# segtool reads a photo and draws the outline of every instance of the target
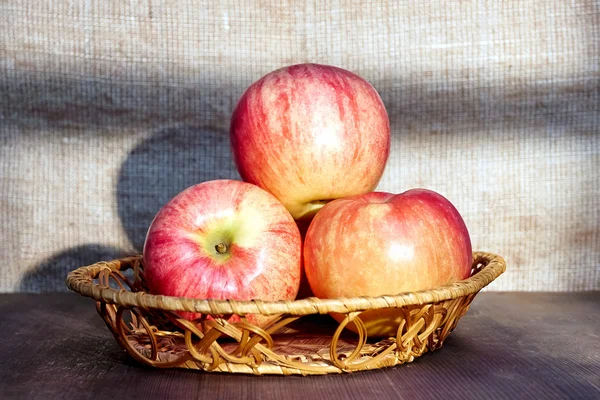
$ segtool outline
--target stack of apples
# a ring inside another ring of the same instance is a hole
[[[143,252],[146,281],[153,294],[205,299],[262,300],[292,300],[296,298],[304,275],[314,296],[321,298],[392,295],[410,291],[424,290],[464,279],[470,275],[472,261],[471,244],[466,225],[456,208],[440,194],[427,189],[412,189],[400,194],[373,192],[381,179],[390,151],[390,127],[386,109],[376,90],[364,79],[341,68],[315,64],[299,64],[273,71],[252,84],[241,97],[232,115],[230,134],[231,151],[242,180],[217,180],[199,183],[178,194],[159,211],[148,230]],[[391,310],[365,312],[361,317],[370,335],[379,336],[394,334],[399,316]],[[259,315],[249,315],[247,320],[260,326],[268,324],[270,319]],[[181,313],[187,319],[199,318],[197,314]]]

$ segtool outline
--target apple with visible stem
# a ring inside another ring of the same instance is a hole
[[[394,295],[412,291],[426,290],[469,278],[472,267],[472,251],[469,233],[461,216],[452,203],[438,193],[424,189],[413,189],[397,195],[379,192],[335,200],[327,204],[317,213],[307,231],[304,247],[304,265],[309,284],[314,294],[320,298]],[[365,324],[369,336],[395,336],[402,316],[396,309],[366,311],[359,316]],[[339,321],[344,316],[332,315]],[[347,328],[356,329],[352,323]]]
[[[157,214],[149,228],[144,246],[143,257],[145,275],[150,292],[154,294],[202,299],[265,300],[293,300],[297,295],[301,273],[301,238],[297,225],[285,207],[271,194],[252,184],[233,180],[214,180],[194,185],[175,196]],[[267,324],[271,318],[257,315],[249,315],[247,320],[260,326]],[[199,318],[199,314],[182,312],[183,317],[189,319]]]
[[[366,193],[375,189],[381,177],[389,155],[390,143],[390,130],[387,112],[379,94],[367,81],[353,73],[337,67],[317,64],[298,64],[273,71],[252,84],[242,95],[233,113],[230,128],[230,142],[236,166],[243,180],[257,185],[270,192],[282,202],[296,220],[310,220],[323,205],[333,199]]]

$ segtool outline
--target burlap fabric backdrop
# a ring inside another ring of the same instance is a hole
[[[147,227],[156,211],[173,195],[196,182],[218,178],[238,178],[228,149],[228,123],[234,105],[245,88],[265,73],[290,63],[311,62],[334,64],[363,75],[379,91],[389,111],[393,133],[392,153],[379,190],[398,192],[414,187],[427,187],[446,195],[462,213],[472,234],[474,248],[499,253],[507,258],[509,269],[490,290],[574,291],[600,289],[600,43],[598,2],[590,1],[433,1],[411,2],[359,1],[258,2],[244,1],[21,1],[9,0],[0,2],[0,292],[65,290],[63,280],[68,270],[104,259],[140,252]]]

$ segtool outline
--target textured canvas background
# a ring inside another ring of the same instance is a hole
[[[349,1],[93,1],[74,2],[63,0],[25,2],[5,0],[0,5],[0,292],[65,290],[63,280],[68,270],[78,266],[139,251],[153,214],[175,193],[202,180],[237,177],[228,149],[228,125],[231,112],[243,90],[266,72],[288,64],[304,62],[335,64],[362,75],[376,87],[388,108],[393,132],[393,151],[379,190],[399,192],[414,187],[427,187],[446,195],[462,213],[472,234],[474,248],[499,253],[507,258],[509,269],[489,290],[567,291],[600,289],[600,6],[594,1],[431,1],[423,2]]]

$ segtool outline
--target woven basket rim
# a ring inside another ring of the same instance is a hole
[[[134,292],[106,287],[93,282],[102,270],[120,270],[129,268],[133,264],[141,262],[141,255],[96,263],[88,266],[82,266],[69,273],[66,279],[66,286],[73,291],[96,300],[128,307],[137,307],[170,311],[183,311],[214,315],[230,315],[234,314],[242,316],[248,314],[277,315],[281,314],[300,315],[358,312],[377,309],[394,308],[440,302],[476,293],[486,286],[504,272],[506,268],[505,260],[500,255],[484,252],[473,252],[473,266],[482,265],[481,269],[465,280],[427,290],[380,296],[324,299],[313,297],[298,300],[282,301],[273,301],[251,300],[247,301],[227,300],[199,299],[149,294],[145,292]]]

